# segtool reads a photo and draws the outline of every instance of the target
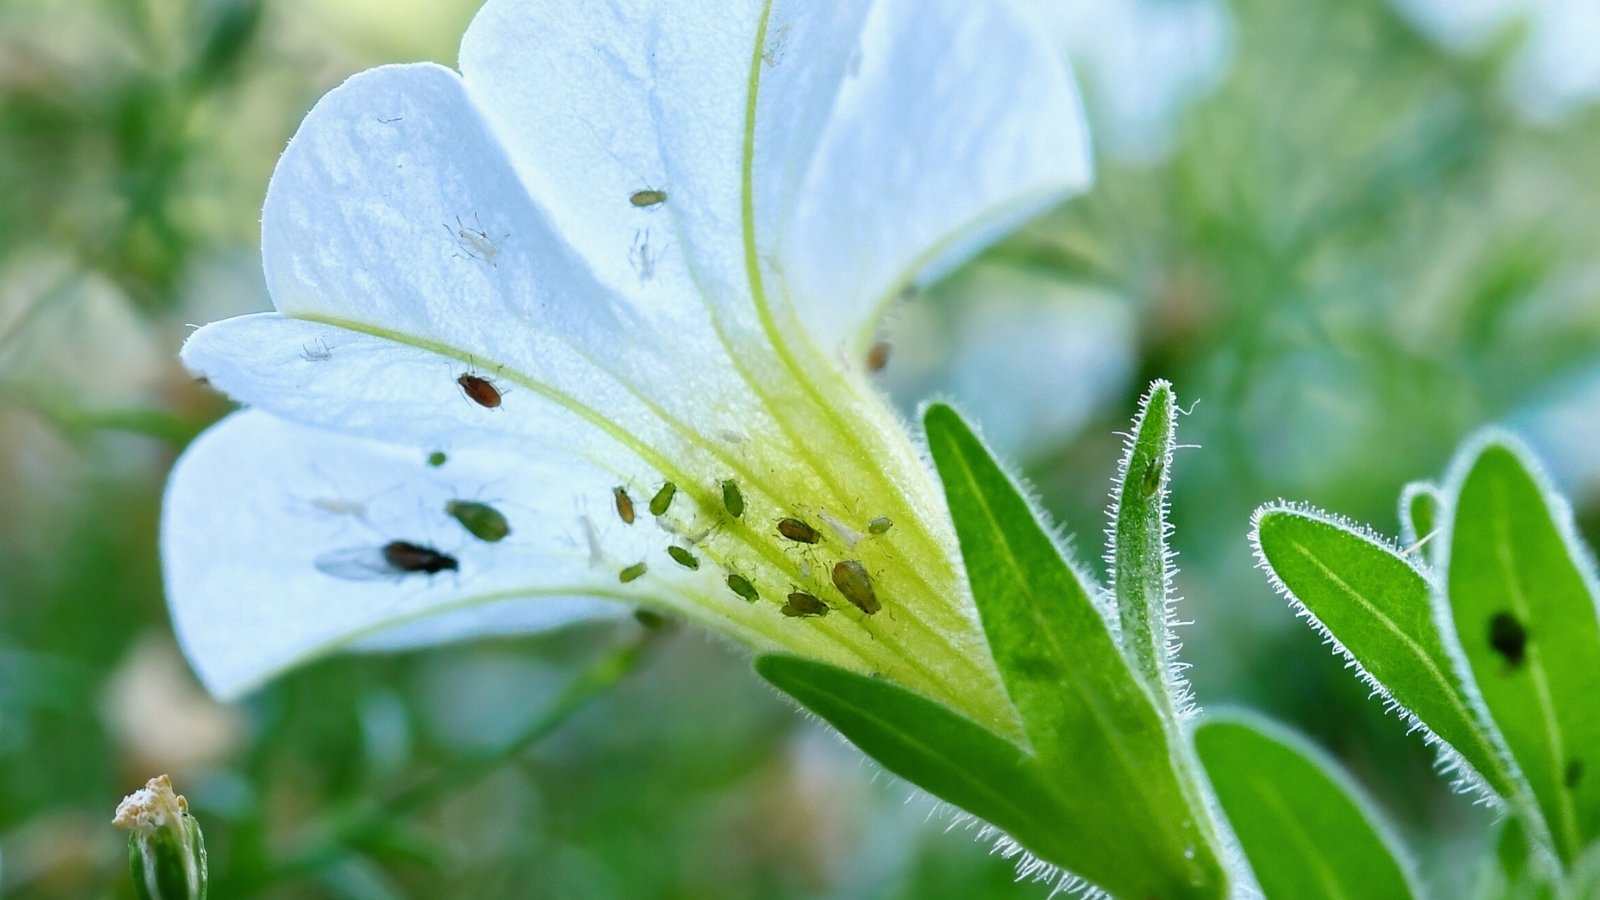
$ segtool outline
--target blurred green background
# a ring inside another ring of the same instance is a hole
[[[174,362],[188,324],[267,307],[256,252],[259,205],[275,158],[310,104],[349,74],[379,62],[425,59],[451,63],[474,1],[11,0],[0,6],[0,892],[9,897],[129,897],[122,836],[108,825],[116,801],[151,775],[169,771],[207,830],[215,897],[1043,897],[1043,887],[1011,884],[1012,865],[757,684],[738,652],[695,632],[584,631],[384,657],[340,657],[303,669],[233,708],[206,699],[175,649],[163,604],[155,536],[164,474],[183,443],[227,408]],[[1466,53],[1442,50],[1384,0],[1119,1],[1087,4],[1124,12],[1066,23],[1104,151],[1096,189],[1006,241],[898,316],[886,386],[910,408],[931,391],[957,397],[1024,466],[1050,508],[1077,536],[1077,556],[1098,565],[1104,505],[1126,421],[1148,378],[1169,377],[1187,402],[1174,505],[1187,660],[1202,703],[1244,702],[1294,724],[1341,758],[1395,819],[1442,896],[1460,891],[1488,832],[1489,814],[1446,792],[1419,740],[1379,709],[1254,571],[1245,538],[1252,507],[1279,496],[1306,500],[1396,532],[1394,501],[1405,480],[1439,475],[1457,441],[1484,422],[1510,423],[1533,438],[1594,539],[1600,518],[1600,114],[1578,105],[1558,117],[1526,115],[1525,88],[1505,90],[1536,27],[1512,22]],[[565,716],[562,693],[585,669],[641,644],[638,660],[595,677],[587,704]]]

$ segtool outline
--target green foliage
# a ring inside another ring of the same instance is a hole
[[[858,747],[900,777],[1016,836],[1035,852],[1049,859],[1070,851],[1072,841],[1060,828],[1061,803],[1034,757],[1026,751],[940,705],[883,680],[864,676],[828,664],[789,656],[771,655],[759,657],[754,665],[761,676],[834,726]]]
[[[1143,399],[1121,467],[1121,478],[1114,491],[1115,508],[1111,557],[1114,587],[1121,624],[1121,644],[1138,671],[1159,697],[1170,698],[1174,696],[1167,607],[1170,577],[1166,514],[1166,488],[1170,475],[1177,413],[1170,384],[1158,380]]]
[[[1514,783],[1472,704],[1435,625],[1427,577],[1411,561],[1373,537],[1321,513],[1272,505],[1258,514],[1253,538],[1265,567],[1317,628],[1324,631],[1361,669],[1364,676],[1397,706],[1408,711],[1451,747],[1501,796],[1510,796]]]
[[[1213,787],[1266,897],[1306,900],[1360,897],[1381,900],[1418,897],[1418,890],[1401,851],[1385,823],[1333,763],[1301,739],[1252,715],[1209,716],[1196,730],[1194,740]]]
[[[1596,583],[1588,550],[1578,542],[1566,503],[1549,491],[1528,453],[1509,438],[1491,435],[1467,443],[1443,489],[1408,487],[1401,505],[1409,532],[1438,529],[1443,546],[1435,558],[1439,572],[1420,566],[1360,529],[1319,514],[1273,505],[1258,511],[1256,537],[1261,562],[1318,627],[1326,631],[1382,692],[1460,754],[1518,819],[1502,836],[1497,854],[1500,884],[1539,894],[1544,858],[1556,860],[1567,878],[1557,894],[1578,891],[1600,827],[1600,786],[1586,774],[1600,739],[1600,697],[1595,690],[1600,654]],[[1526,839],[1539,848],[1532,856],[1517,846]]]
[[[1600,833],[1600,761],[1600,639],[1592,565],[1573,536],[1567,505],[1547,493],[1515,445],[1493,438],[1468,451],[1461,460],[1465,470],[1456,489],[1446,572],[1451,615],[1473,679],[1542,811],[1559,857],[1569,865]]]

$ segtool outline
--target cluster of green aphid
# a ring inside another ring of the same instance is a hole
[[[867,616],[875,615],[882,607],[866,567],[858,560],[844,559],[835,562],[831,570],[831,582],[842,598]],[[823,617],[832,607],[814,593],[796,588],[788,592],[780,611],[788,618]],[[813,546],[822,542],[822,534],[815,528],[797,517],[785,516],[774,522],[775,534],[795,544]],[[744,522],[746,501],[737,483],[729,478],[718,485],[724,512],[728,522]],[[762,598],[761,590],[748,576],[730,568],[725,575],[725,584],[730,591],[748,603],[755,603]],[[668,514],[678,493],[677,485],[669,480],[657,490],[648,503],[649,514],[659,518]],[[634,501],[624,486],[613,488],[613,500],[617,515],[625,525],[632,525],[637,519]],[[667,547],[667,555],[685,569],[699,570],[701,560],[685,547],[673,543]],[[622,583],[634,582],[648,571],[648,563],[641,561],[627,566],[618,573]],[[868,521],[866,530],[871,537],[884,535],[894,525],[888,517],[880,516]]]

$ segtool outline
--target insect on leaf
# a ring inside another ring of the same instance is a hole
[[[1600,624],[1597,620],[1594,576],[1585,549],[1578,544],[1566,504],[1546,490],[1519,448],[1505,439],[1491,438],[1468,450],[1460,463],[1446,563],[1452,622],[1483,699],[1545,814],[1559,859],[1570,865],[1600,833]]]

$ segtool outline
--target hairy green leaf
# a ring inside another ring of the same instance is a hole
[[[1567,506],[1545,489],[1520,450],[1505,440],[1492,438],[1467,451],[1459,465],[1446,568],[1452,621],[1480,692],[1547,820],[1558,857],[1570,865],[1600,833],[1600,632],[1590,565],[1575,537]]]
[[[1409,552],[1417,553],[1420,559],[1433,559],[1435,550],[1441,543],[1435,539],[1443,518],[1443,499],[1436,485],[1426,482],[1411,482],[1402,490],[1399,506],[1399,515],[1401,526],[1401,542]]]
[[[1122,645],[1133,666],[1155,693],[1165,698],[1172,716],[1187,703],[1182,697],[1186,689],[1176,677],[1169,658],[1168,599],[1170,574],[1167,542],[1166,493],[1174,442],[1176,409],[1170,383],[1157,380],[1144,399],[1125,453],[1115,493],[1115,510],[1109,559],[1120,620]]]
[[[1226,883],[1203,807],[1189,797],[1177,770],[1175,741],[1149,692],[1132,671],[1095,604],[1084,578],[1072,569],[1026,499],[959,416],[951,408],[935,404],[924,417],[929,446],[942,480],[975,601],[998,669],[1035,751],[1068,804],[1060,828],[1075,836],[1069,856],[1050,859],[1115,894],[1138,897],[1213,896],[1224,892]]]
[[[1430,584],[1412,561],[1369,536],[1326,515],[1301,509],[1269,505],[1258,510],[1253,536],[1259,558],[1282,589],[1360,668],[1362,675],[1454,749],[1500,797],[1513,797],[1519,786],[1472,703],[1441,638],[1433,615]]]
[[[1214,789],[1266,897],[1298,900],[1408,898],[1418,895],[1416,886],[1395,840],[1378,815],[1332,762],[1302,739],[1252,716],[1210,717],[1196,729],[1195,742]]]
[[[1050,859],[1061,854],[1068,836],[1060,826],[1056,795],[1031,754],[946,707],[882,679],[871,678],[829,664],[786,655],[758,656],[754,667],[763,678],[838,729],[847,739],[890,771],[999,828],[1036,854]]]

